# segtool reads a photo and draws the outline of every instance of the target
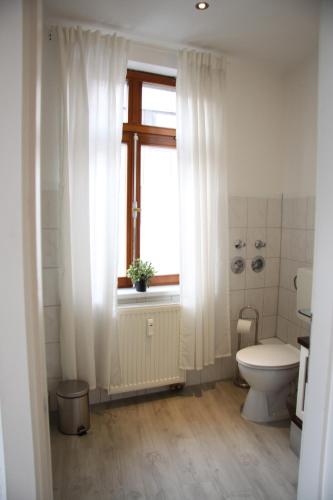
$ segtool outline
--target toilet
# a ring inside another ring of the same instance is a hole
[[[280,343],[278,344],[270,344],[256,345],[244,348],[238,351],[236,357],[241,375],[249,385],[250,389],[242,409],[242,416],[248,420],[260,423],[270,422],[287,419],[289,415],[286,404],[289,393],[289,383],[294,380],[298,373],[300,354],[298,349],[289,344]]]

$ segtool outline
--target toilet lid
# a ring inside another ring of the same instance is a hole
[[[267,344],[263,345],[257,345],[244,348],[237,352],[236,358],[239,363],[247,366],[259,368],[268,368],[279,369],[296,366],[299,364],[300,353],[298,349],[289,344],[285,344],[281,345],[277,344]]]

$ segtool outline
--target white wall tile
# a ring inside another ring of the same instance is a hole
[[[46,190],[48,191],[42,191],[42,228],[54,229],[59,228],[59,220],[58,197],[58,192],[56,191]]]
[[[295,290],[294,283],[294,278],[297,273],[297,269],[303,265],[297,261],[293,261],[288,259],[281,259],[280,285],[281,287],[286,288],[293,291]]]
[[[307,230],[306,233],[306,246],[305,259],[307,263],[311,264],[313,263],[314,245],[314,230]]]
[[[289,320],[288,324],[287,333],[287,339],[288,343],[296,347],[298,347],[298,344],[297,339],[300,335],[301,331],[299,327],[293,323],[292,324]]]
[[[276,228],[281,227],[282,221],[282,200],[280,199],[268,199],[267,202],[267,216],[266,223],[267,227],[272,227]]]
[[[304,229],[306,228],[307,218],[307,198],[305,197],[294,198],[294,227],[300,229]]]
[[[252,258],[257,255],[266,256],[266,246],[258,250],[255,246],[255,242],[258,240],[262,240],[265,244],[267,239],[266,234],[266,228],[262,227],[250,228],[250,226],[247,230],[247,235],[246,242],[247,240],[246,254],[248,259]]]
[[[297,316],[297,295],[296,291],[290,291],[289,294],[289,302],[288,317],[289,321],[293,323],[297,326],[301,328],[302,327],[304,327],[305,322]]]
[[[252,259],[246,261],[246,281],[245,281],[247,289],[252,288],[260,288],[264,287],[265,283],[265,268],[260,272],[257,273],[253,271],[251,267]]]
[[[253,307],[257,309],[260,316],[262,316],[263,312],[264,294],[264,288],[261,288],[257,289],[249,289],[245,291],[245,304]]]
[[[278,316],[277,321],[277,336],[283,341],[287,343],[288,341],[288,327],[289,321],[284,318],[280,316]]]
[[[283,229],[282,233],[281,252],[281,257],[286,259],[297,260],[301,262],[306,262],[307,239],[307,231],[303,229]]]
[[[293,226],[293,216],[292,203],[292,199],[290,198],[283,198],[282,211],[282,227],[285,228],[292,228]]]
[[[60,311],[60,306],[48,306],[44,308],[44,314],[45,336],[45,342],[55,342],[59,341],[59,331],[60,323],[59,325]]]
[[[266,225],[267,204],[267,200],[263,198],[248,198],[248,227],[265,227]]]
[[[287,288],[289,288],[289,284],[288,279],[289,278],[288,274],[289,260],[285,258],[281,258],[280,265],[280,287]]]
[[[90,391],[89,392],[89,404],[95,404],[100,403],[101,399],[100,389],[98,388],[95,389]]]
[[[47,268],[43,270],[43,294],[44,306],[60,305],[59,304],[58,278],[58,269],[54,268]]]
[[[263,317],[263,324],[260,338],[267,338],[274,337],[276,336],[277,328],[277,318],[278,317],[274,316]]]
[[[56,342],[51,343],[47,343],[45,346],[46,356],[47,378],[60,378],[62,374],[61,372],[60,357],[60,343]]]
[[[201,371],[199,370],[187,370],[186,375],[186,385],[190,385],[189,386],[193,385],[197,385],[201,383]]]
[[[233,320],[230,322],[231,334],[231,350],[234,356],[238,348],[238,341],[237,324],[237,320]]]
[[[236,274],[230,271],[229,278],[230,289],[231,291],[236,290],[244,290],[245,288],[246,271],[244,270],[241,274]]]
[[[281,229],[277,228],[267,228],[266,235],[266,257],[268,258],[273,257],[280,257],[281,237]]]
[[[304,230],[294,229],[290,231],[290,238],[289,257],[290,259],[305,262],[306,258],[306,231]]]
[[[43,267],[57,267],[58,263],[58,229],[42,229],[42,247],[43,263]]]
[[[280,259],[276,258],[268,258],[270,259],[266,259],[265,276],[265,287],[275,287],[279,285],[279,277]]]
[[[307,213],[307,198],[303,198],[285,198],[283,201],[283,214],[282,221],[283,227],[293,229],[306,229]]]
[[[278,310],[278,314],[286,319],[289,319],[289,305],[290,295],[293,293],[289,290],[284,288],[280,288],[279,291]]]
[[[111,401],[112,397],[111,395],[109,396],[107,391],[104,389],[100,389],[100,400],[101,404],[103,402]]]
[[[236,290],[230,292],[230,319],[233,320],[237,320],[238,318],[240,309],[245,305],[245,291],[243,290]]]
[[[296,291],[288,291],[288,314],[287,318],[292,322],[296,324],[297,324],[299,320],[298,319],[296,313],[297,304],[297,300]]]
[[[241,197],[229,197],[229,227],[247,227],[247,198]]]
[[[297,261],[290,260],[289,263],[289,287],[292,292],[294,292],[296,291],[295,286],[294,279],[297,274],[298,269],[301,267],[307,267],[304,261]]]
[[[245,227],[234,227],[229,229],[229,254],[230,258],[232,258],[236,256],[241,256],[245,258],[246,257],[247,245],[247,228]],[[246,246],[239,249],[235,248],[235,242],[238,240],[242,240],[245,244],[246,242]]]
[[[271,288],[266,288],[264,289],[263,310],[263,315],[266,316],[275,316],[277,313],[278,295],[278,291],[279,291],[278,287],[269,287]]]
[[[222,358],[222,363],[221,378],[222,380],[229,379],[233,377],[235,373],[236,363],[235,357],[233,356],[228,356],[230,357],[226,357]]]
[[[313,197],[308,197],[307,200],[307,216],[306,225],[307,229],[314,229],[315,227],[315,198]]]
[[[210,365],[206,367],[202,370],[201,379],[201,383],[206,383],[221,380],[222,376],[222,364],[223,358],[218,358],[220,359],[216,359],[214,365]]]
[[[282,228],[281,241],[281,258],[285,259],[290,258],[291,237],[291,229],[288,229],[284,228],[283,230]]]

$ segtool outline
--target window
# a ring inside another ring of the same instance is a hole
[[[179,283],[179,255],[178,174],[176,154],[176,101],[175,78],[128,70],[125,93],[122,158],[120,204],[120,227],[118,273],[118,287],[131,287],[131,282],[126,276],[126,270],[135,257],[151,261],[158,274],[151,281],[151,285],[174,284]]]

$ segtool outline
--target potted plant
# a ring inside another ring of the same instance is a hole
[[[127,271],[127,275],[131,280],[137,291],[141,292],[145,292],[147,287],[149,284],[150,280],[156,273],[156,272],[151,263],[152,262],[144,261],[138,258],[130,265]]]

